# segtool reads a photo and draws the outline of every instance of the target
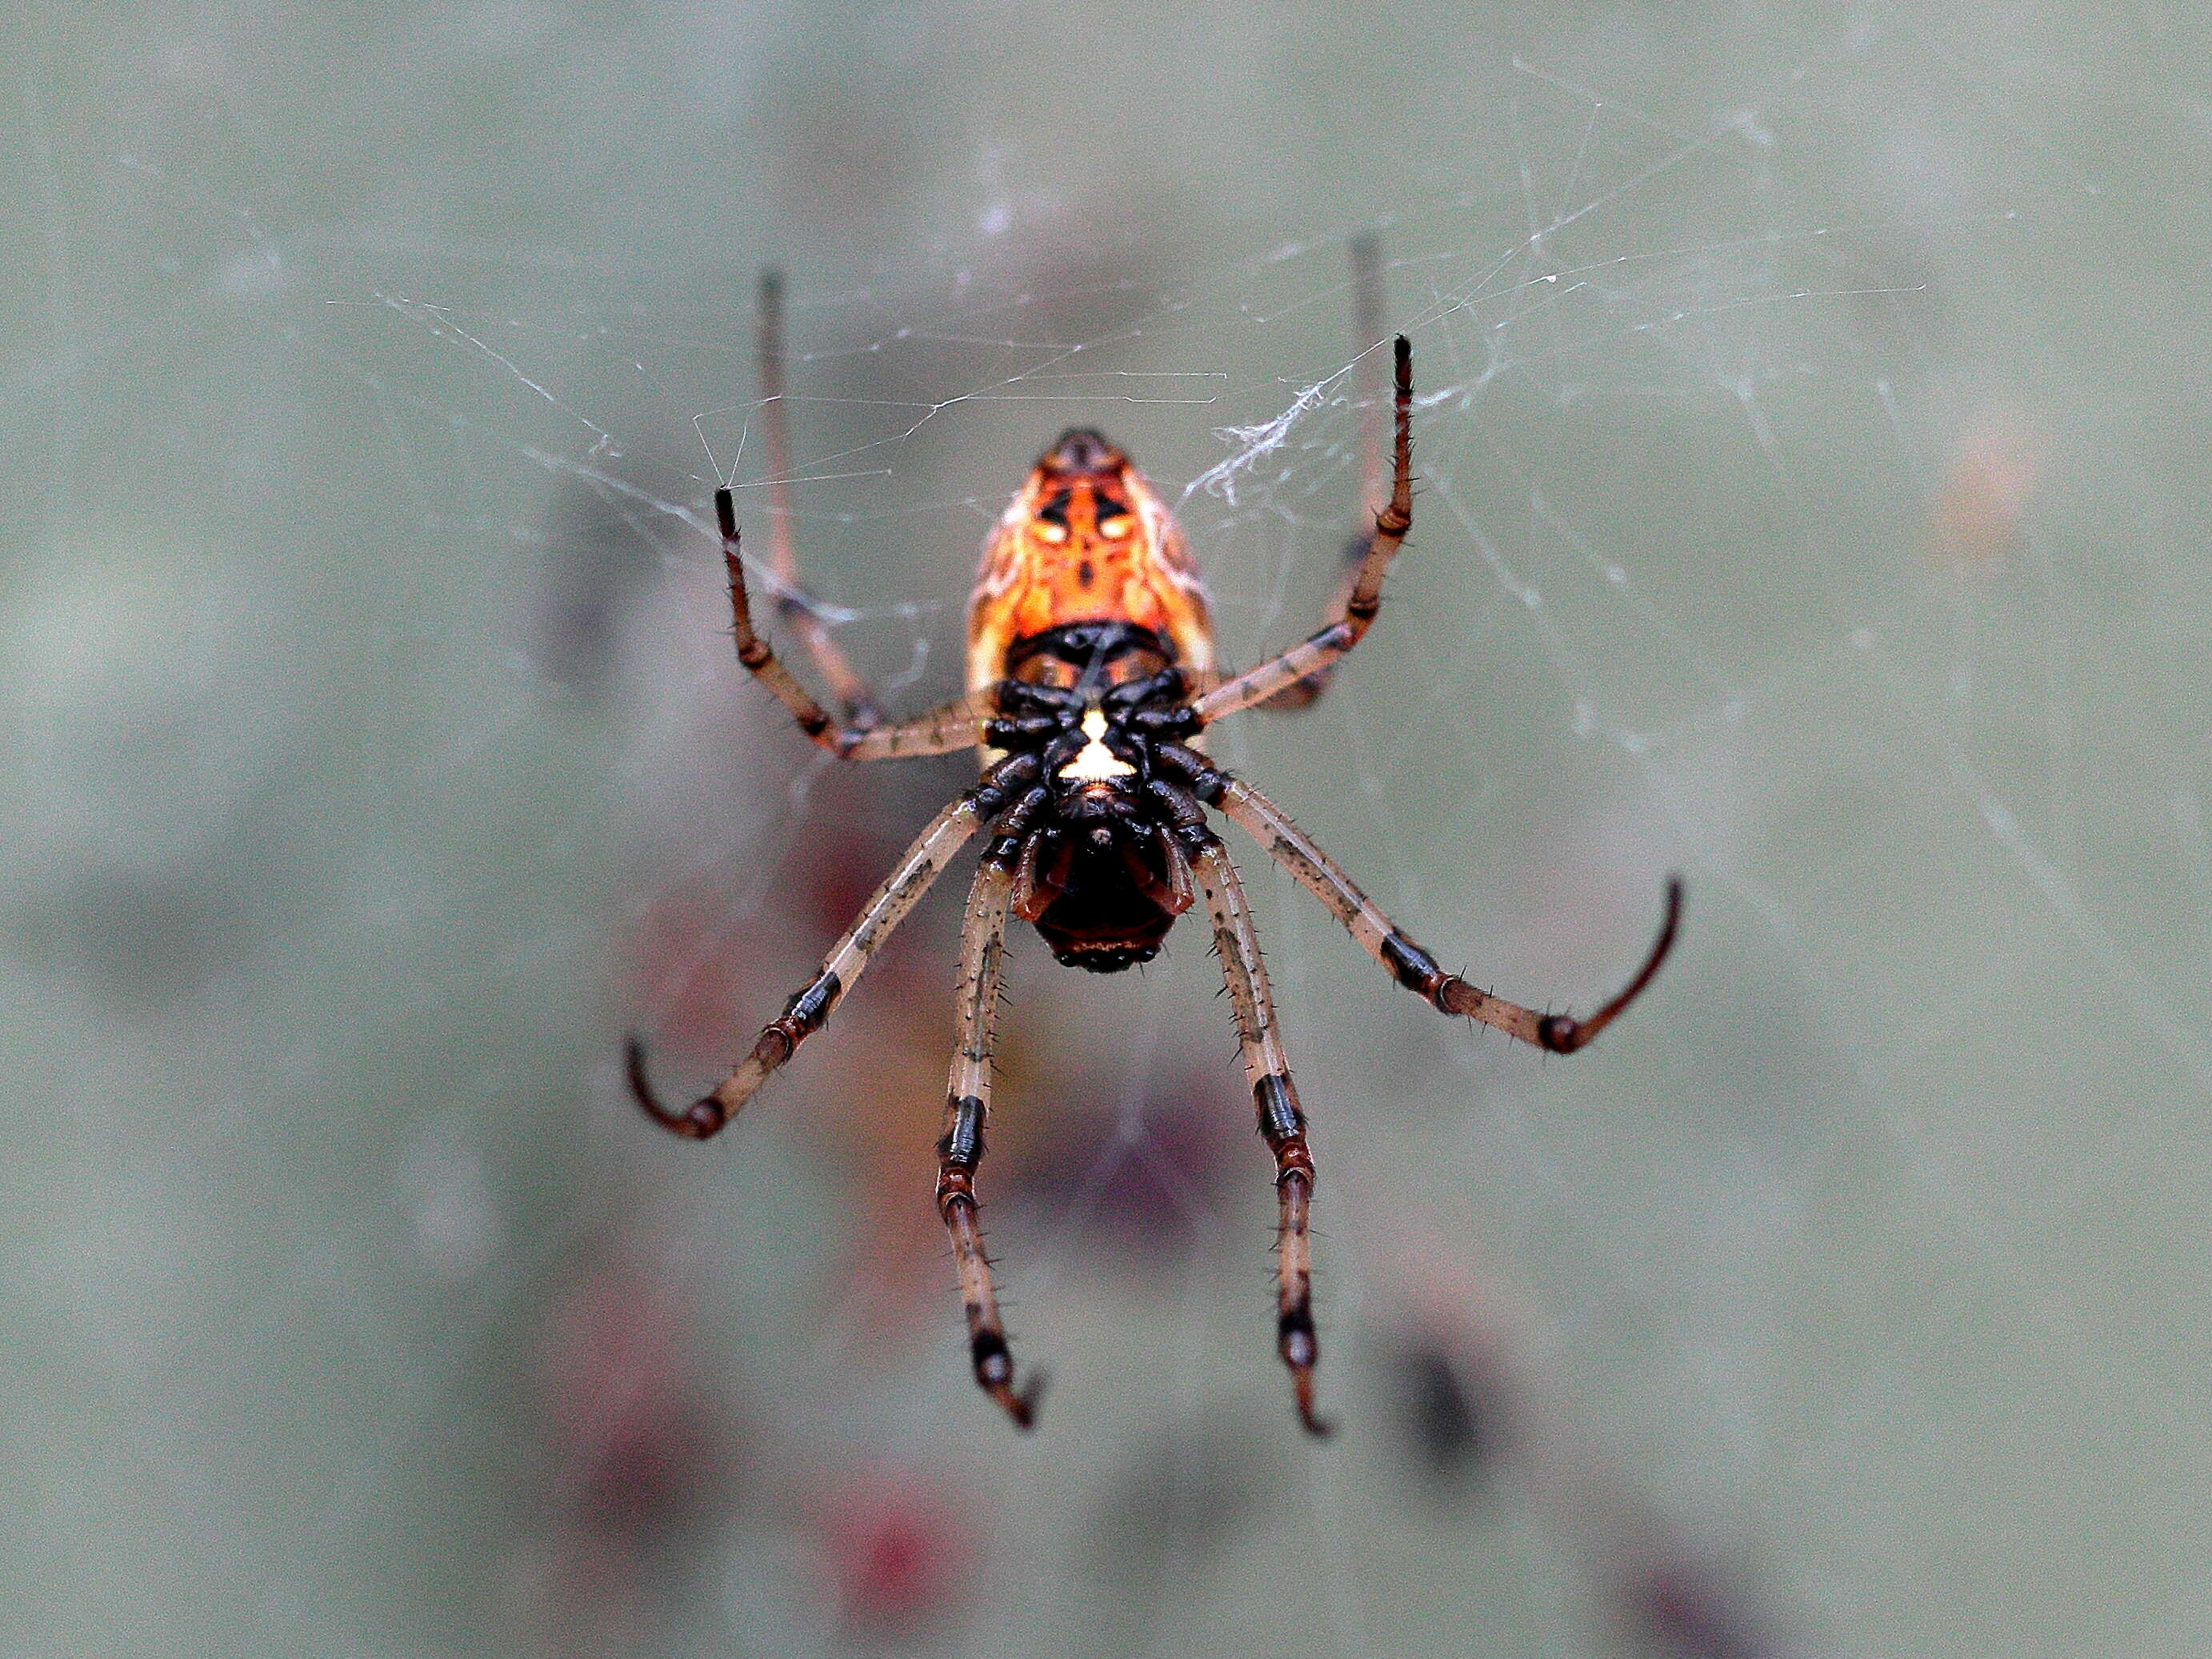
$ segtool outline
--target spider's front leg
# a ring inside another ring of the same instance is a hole
[[[1354,235],[1348,246],[1353,299],[1362,470],[1361,501],[1368,516],[1364,527],[1350,538],[1344,550],[1344,569],[1329,615],[1341,617],[1347,613],[1379,528],[1378,517],[1389,497],[1383,485],[1382,463],[1384,397],[1379,343],[1383,318],[1382,260],[1379,237],[1371,230]],[[1295,712],[1310,707],[1326,693],[1335,672],[1335,663],[1316,668],[1255,706],[1274,712]]]
[[[1410,531],[1413,520],[1411,411],[1413,392],[1410,342],[1401,334],[1394,342],[1395,442],[1390,495],[1376,514],[1335,619],[1299,644],[1200,696],[1192,707],[1200,725],[1209,724],[1237,711],[1274,701],[1290,691],[1291,707],[1301,702],[1294,689],[1305,684],[1316,695],[1338,662],[1359,643],[1379,612],[1384,575]]]
[[[1042,805],[1047,794],[1041,790],[1016,809],[978,866],[963,926],[958,1011],[959,1035],[949,1076],[945,1131],[939,1141],[936,1203],[954,1248],[969,1337],[971,1362],[977,1383],[1022,1430],[1030,1429],[1044,1379],[1034,1373],[1025,1389],[1016,1389],[1012,1358],[1000,1311],[990,1262],[982,1248],[975,1178],[984,1152],[984,1133],[991,1095],[994,1047],[1005,937],[1022,839],[1014,821],[1025,817],[1024,806]]]
[[[792,470],[784,373],[783,286],[781,273],[770,268],[761,272],[757,286],[756,342],[759,408],[770,510],[772,559],[777,611],[800,639],[837,700],[842,733],[849,737],[869,732],[883,725],[882,711],[872,690],[854,669],[823,622],[820,604],[799,580],[793,532],[793,515],[790,493]]]
[[[872,698],[843,704],[846,718],[835,720],[784,665],[753,623],[743,562],[742,544],[731,490],[721,487],[714,495],[732,607],[734,640],[739,663],[778,698],[809,739],[842,760],[870,761],[949,753],[975,745],[984,720],[974,699],[964,697],[925,714],[892,725],[876,724]]]
[[[690,1139],[706,1139],[719,1132],[762,1085],[827,1018],[896,927],[921,900],[955,854],[984,826],[1005,811],[1013,793],[1034,783],[1042,763],[1036,754],[1012,755],[943,811],[915,839],[875,891],[850,929],[832,947],[815,975],[790,999],[783,1014],[763,1028],[749,1054],[717,1087],[680,1111],[664,1106],[654,1095],[646,1072],[642,1043],[634,1035],[628,1042],[626,1072],[630,1089],[641,1109],[665,1128]]]

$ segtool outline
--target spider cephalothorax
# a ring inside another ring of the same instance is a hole
[[[665,1127],[696,1139],[713,1135],[830,1016],[885,939],[969,840],[991,831],[969,892],[936,1199],[959,1266],[975,1380],[1023,1428],[1030,1425],[1036,1385],[1019,1390],[980,1230],[975,1176],[981,1163],[1005,933],[1012,918],[1030,921],[1063,964],[1109,973],[1152,959],[1177,917],[1203,899],[1229,994],[1261,1134],[1274,1160],[1279,1211],[1277,1335],[1303,1424],[1318,1434],[1308,1226],[1315,1170],[1243,886],[1206,812],[1216,810],[1250,834],[1397,982],[1445,1013],[1469,1017],[1541,1050],[1570,1054],[1596,1036],[1650,982],[1674,944],[1681,890],[1671,881],[1661,934],[1628,985],[1588,1019],[1545,1014],[1477,989],[1404,935],[1278,807],[1202,753],[1204,728],[1240,709],[1309,704],[1376,617],[1384,573],[1412,525],[1410,344],[1395,339],[1392,468],[1387,495],[1370,477],[1371,523],[1354,542],[1334,617],[1304,641],[1224,684],[1218,678],[1205,592],[1167,506],[1121,453],[1093,430],[1069,430],[1041,458],[991,533],[969,611],[967,696],[928,715],[887,726],[796,580],[781,481],[788,465],[781,414],[779,290],[763,281],[761,336],[777,600],[836,693],[836,718],[801,686],[753,627],[731,490],[715,491],[740,662],[781,699],[809,738],[842,758],[860,761],[979,750],[983,775],[926,828],[884,879],[856,921],[720,1085],[680,1111],[655,1100],[633,1039],[628,1075],[639,1104]]]

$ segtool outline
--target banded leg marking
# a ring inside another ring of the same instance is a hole
[[[689,1139],[705,1139],[719,1132],[760,1087],[829,1017],[888,936],[918,902],[952,858],[995,811],[996,790],[981,784],[940,812],[911,844],[864,907],[849,931],[833,945],[813,979],[794,994],[782,1014],[763,1029],[751,1050],[718,1086],[682,1111],[671,1110],[656,1099],[646,1072],[643,1046],[635,1035],[629,1040],[626,1070],[630,1088],[641,1108],[665,1127]]]
[[[949,1075],[945,1130],[938,1146],[937,1206],[952,1242],[969,1337],[970,1358],[977,1383],[1023,1431],[1032,1427],[1043,1378],[1033,1372],[1026,1389],[1016,1389],[1013,1361],[998,1304],[992,1269],[980,1237],[980,1204],[974,1182],[984,1152],[984,1131],[991,1099],[993,1057],[1006,930],[1014,886],[1013,872],[1001,858],[986,856],[971,888],[963,933],[962,970],[958,995],[958,1037]]]
[[[1328,854],[1273,804],[1242,781],[1222,777],[1218,803],[1220,810],[1252,836],[1279,864],[1327,907],[1367,952],[1402,985],[1447,1013],[1471,1018],[1520,1041],[1554,1054],[1570,1054],[1590,1042],[1649,986],[1672,949],[1679,929],[1683,890],[1680,878],[1668,878],[1663,926],[1641,967],[1625,988],[1586,1020],[1559,1014],[1548,1015],[1478,989],[1456,975],[1445,974],[1429,954],[1403,933],[1358,889]]]
[[[1244,891],[1222,842],[1210,836],[1194,858],[1196,878],[1205,896],[1235,1018],[1243,1060],[1253,1092],[1260,1131],[1274,1158],[1279,1203],[1278,1276],[1278,1350],[1290,1373],[1298,1418],[1307,1431],[1319,1437],[1331,1431],[1316,1413],[1314,1374],[1319,1351],[1312,1308],[1309,1221],[1316,1173],[1305,1138],[1305,1121],[1276,1029],[1274,1010]]]

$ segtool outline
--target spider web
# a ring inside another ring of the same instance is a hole
[[[592,27],[532,6],[390,14],[362,24],[176,14],[115,33],[49,19],[15,81],[13,330],[0,368],[20,543],[7,595],[9,980],[21,1101],[9,1196],[22,1367],[9,1413],[14,1652],[1160,1652],[2178,1653],[2199,1650],[2208,1432],[2202,1111],[2212,1085],[2212,846],[2205,828],[2196,279],[2203,243],[2203,43],[2179,21],[2081,22],[2056,7],[1603,11],[1164,14],[1124,34],[891,8],[854,20],[643,7]],[[1418,520],[1376,630],[1314,711],[1225,722],[1215,753],[1288,809],[1445,965],[1539,1006],[1589,1008],[1634,966],[1672,870],[1690,885],[1685,943],[1648,997],[1590,1052],[1550,1061],[1415,1004],[1234,832],[1315,1138],[1325,1443],[1298,1437],[1272,1346],[1267,1174],[1200,929],[1141,975],[1078,977],[1014,940],[984,1206],[1020,1363],[1052,1372],[1041,1432],[1015,1438],[969,1382],[950,1263],[928,1201],[965,865],[941,885],[804,1056],[709,1147],[664,1141],[622,1099],[615,1058],[635,1025],[672,1091],[718,1076],[973,763],[841,769],[814,753],[732,659],[708,496],[726,480],[757,556],[772,517],[750,333],[757,268],[788,271],[792,531],[838,641],[900,709],[952,692],[976,545],[1029,462],[1063,426],[1102,426],[1176,502],[1240,666],[1313,627],[1358,514],[1364,435],[1350,248],[1370,234],[1416,362]]]

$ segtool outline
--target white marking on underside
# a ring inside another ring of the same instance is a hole
[[[1081,728],[1089,740],[1085,747],[1064,766],[1059,775],[1060,779],[1079,781],[1103,781],[1133,775],[1136,768],[1115,757],[1102,741],[1109,727],[1103,712],[1095,708],[1085,714]]]

